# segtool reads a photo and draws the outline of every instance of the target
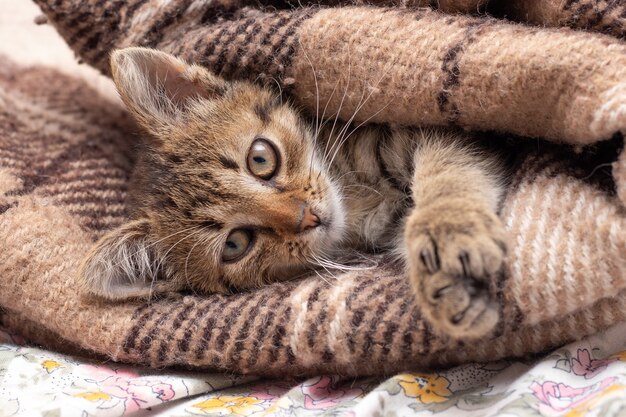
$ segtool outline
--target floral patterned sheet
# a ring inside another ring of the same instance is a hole
[[[406,416],[448,416],[463,417],[486,416],[626,416],[626,323],[622,323],[600,334],[562,348],[533,361],[472,364],[434,373],[409,372],[386,379],[367,378],[347,379],[331,376],[323,376],[297,381],[258,380],[252,377],[191,372],[157,371],[70,357],[26,346],[18,336],[0,332],[0,416],[86,417],[91,416],[170,416],[174,417],[223,415],[246,416]]]

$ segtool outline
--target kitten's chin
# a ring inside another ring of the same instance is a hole
[[[271,273],[271,277],[272,281],[285,281],[297,278],[306,275],[307,270],[310,270],[310,266],[301,264],[290,264],[288,265],[277,265],[272,269]]]

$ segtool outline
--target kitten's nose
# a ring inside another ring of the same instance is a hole
[[[299,232],[303,232],[309,229],[314,228],[320,225],[320,220],[317,215],[315,215],[308,206],[304,208],[303,215],[301,222],[299,226]]]

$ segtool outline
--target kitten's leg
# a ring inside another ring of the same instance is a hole
[[[424,315],[432,324],[435,330],[456,338],[471,338],[483,336],[493,329],[499,318],[499,311],[493,296],[496,275],[501,270],[506,252],[505,231],[496,211],[503,192],[503,175],[497,156],[483,152],[469,146],[464,138],[451,138],[448,133],[421,141],[414,156],[415,167],[412,189],[415,207],[408,216],[404,236],[407,260],[411,282]]]

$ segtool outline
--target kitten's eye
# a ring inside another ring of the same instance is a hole
[[[241,229],[231,232],[227,239],[223,250],[222,257],[222,261],[233,261],[245,254],[252,240],[252,232],[248,230]]]
[[[262,179],[267,180],[271,179],[274,175],[277,169],[278,161],[278,155],[273,145],[265,139],[256,139],[252,144],[247,157],[247,162],[249,170],[256,176]]]

